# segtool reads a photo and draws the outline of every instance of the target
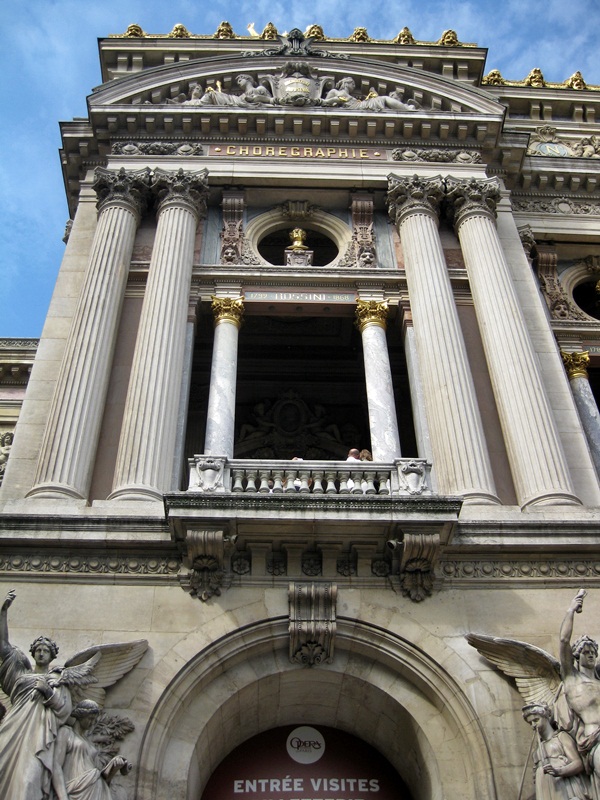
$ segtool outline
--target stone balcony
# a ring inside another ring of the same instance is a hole
[[[165,495],[165,510],[173,538],[182,551],[185,568],[181,575],[182,586],[204,600],[217,588],[232,584],[273,583],[302,580],[385,585],[392,576],[413,588],[416,580],[418,599],[422,599],[423,588],[431,579],[440,550],[450,541],[461,508],[462,498],[441,496],[432,492],[429,462],[419,459],[399,459],[392,463],[370,462],[228,459],[224,457],[198,455],[189,460],[189,487],[187,491]]]

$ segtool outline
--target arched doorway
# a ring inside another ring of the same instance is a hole
[[[334,797],[338,800],[375,797],[379,800],[412,800],[412,796],[402,779],[385,758],[374,748],[353,735],[330,727],[301,725],[277,727],[251,738],[238,747],[224,759],[213,773],[200,800],[221,800],[225,797],[237,797],[241,800],[281,800],[296,796],[318,798]]]
[[[375,748],[389,762],[408,787],[410,800],[441,800],[455,796],[465,800],[493,800],[497,797],[489,751],[478,718],[464,691],[440,664],[453,655],[438,641],[437,661],[399,635],[357,619],[338,617],[334,663],[305,669],[288,660],[289,618],[277,616],[244,626],[211,641],[210,623],[172,651],[171,662],[160,664],[145,690],[156,693],[158,678],[172,670],[175,677],[166,682],[146,728],[140,754],[136,800],[168,797],[172,800],[199,800],[219,764],[240,745],[265,731],[284,726],[324,726],[349,733]],[[197,652],[175,675],[182,651],[193,651],[195,641],[212,642]]]

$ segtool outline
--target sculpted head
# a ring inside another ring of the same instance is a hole
[[[548,725],[552,725],[553,720],[551,711],[548,705],[544,703],[534,703],[526,705],[522,709],[522,713],[524,720],[536,730],[542,730]]]
[[[58,646],[54,641],[47,637],[43,636],[39,636],[30,646],[30,652],[36,663],[41,666],[44,666],[48,664],[57,657],[59,650]]]
[[[580,637],[573,643],[572,648],[573,658],[577,661],[579,666],[593,669],[595,665],[598,655],[598,643],[589,636],[585,635]]]
[[[344,90],[350,93],[355,90],[355,82],[353,78],[348,76],[343,78],[337,83],[336,88],[339,90]]]
[[[80,728],[87,730],[94,726],[100,713],[100,707],[96,702],[90,699],[85,699],[77,704],[70,715],[79,723]]]

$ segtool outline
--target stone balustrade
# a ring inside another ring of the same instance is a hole
[[[373,462],[319,461],[275,461],[240,459],[229,459],[217,456],[197,455],[189,459],[189,470],[190,474],[188,492],[248,494],[280,494],[355,496],[412,496],[431,495],[430,463],[423,459],[398,459],[391,463]]]

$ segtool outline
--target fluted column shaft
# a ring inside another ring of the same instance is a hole
[[[557,505],[579,503],[574,493],[563,451],[531,341],[497,232],[495,222],[495,207],[500,195],[495,179],[463,182],[449,178],[446,182],[448,199],[454,204],[455,224],[468,274],[481,335],[518,498],[522,508],[538,505]]]
[[[390,363],[386,337],[386,320],[389,306],[384,302],[359,300],[356,315],[358,328],[361,333],[362,339],[372,454],[375,461],[391,462],[400,457],[401,453]]]
[[[104,408],[115,344],[136,230],[144,208],[150,179],[148,169],[127,172],[123,169],[118,173],[98,168],[93,186],[98,195],[99,216],[85,275],[59,374],[42,443],[34,485],[29,495],[41,497],[87,499]]]
[[[173,467],[185,346],[189,296],[192,272],[195,237],[198,221],[205,210],[206,170],[194,173],[183,172],[172,173],[156,169],[153,178],[153,187],[159,198],[158,221],[136,342],[124,414],[112,492],[109,499],[130,500],[161,500],[164,493],[172,488]]]
[[[466,502],[484,504],[498,502],[483,428],[468,360],[438,230],[438,206],[443,193],[443,183],[440,177],[424,181],[417,177],[402,179],[390,175],[388,199],[391,216],[398,226],[402,242],[415,337],[433,456],[433,468],[440,493],[463,495]]]
[[[238,336],[244,311],[243,298],[221,298],[213,297],[212,308],[215,320],[215,327],[205,442],[205,454],[232,457],[234,453],[234,434],[238,341]]]
[[[588,351],[582,351],[568,353],[561,351],[561,356],[570,381],[570,385],[597,474],[600,478],[600,413],[590,385],[587,370],[590,360]]]

